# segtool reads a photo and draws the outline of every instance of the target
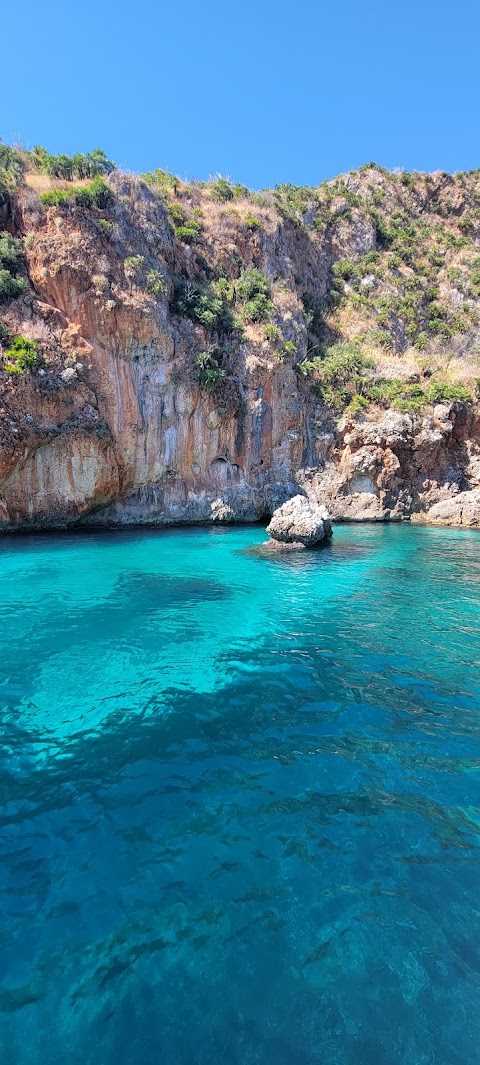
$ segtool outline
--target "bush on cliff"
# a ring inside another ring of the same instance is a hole
[[[0,208],[8,207],[10,200],[10,193],[23,183],[23,163],[20,154],[0,140]]]
[[[23,254],[20,243],[16,240],[7,232],[0,233],[0,267],[8,270],[15,275],[19,270],[23,263]]]
[[[305,186],[296,186],[292,184],[278,184],[274,190],[274,203],[279,214],[286,220],[296,223],[303,223],[303,218],[308,209],[313,207],[316,201],[315,193],[316,191],[313,187]]]
[[[234,198],[234,191],[229,180],[220,176],[214,182],[211,187],[212,198],[218,202],[228,202]]]
[[[185,280],[180,280],[175,287],[171,308],[174,313],[186,317],[208,329],[226,332],[232,330],[234,326],[233,317],[226,294],[215,283],[207,284]]]
[[[444,402],[467,401],[471,399],[471,394],[469,388],[465,385],[458,381],[450,381],[439,379],[430,381],[428,389],[428,396],[429,402],[433,404]]]
[[[318,375],[314,388],[316,392],[328,406],[337,411],[346,409],[352,416],[365,411],[371,403],[387,408],[413,413],[421,413],[426,407],[444,402],[465,402],[471,399],[470,389],[461,382],[450,381],[443,377],[425,381],[409,382],[401,378],[383,378],[375,375],[373,361],[363,354],[359,346],[352,342],[334,346],[324,360],[317,360],[313,369]]]
[[[242,309],[242,318],[247,323],[258,323],[266,321],[273,309],[273,305],[269,299],[262,294],[258,294],[247,302]]]
[[[212,351],[196,353],[195,362],[198,372],[199,380],[202,385],[208,389],[214,388],[225,376],[225,372],[219,362],[220,353],[217,348]]]
[[[67,189],[54,189],[42,194],[40,199],[47,206],[69,206],[73,204],[84,207],[107,208],[114,199],[114,195],[110,187],[100,176],[85,186],[73,186]]]
[[[185,243],[190,244],[198,240],[202,232],[201,211],[198,209],[194,210],[193,217],[188,217],[183,208],[179,204],[175,203],[168,208],[168,214],[174,233],[177,238]]]
[[[237,296],[240,301],[247,301],[259,294],[270,296],[270,281],[256,269],[252,268],[243,271],[235,284],[235,288]]]
[[[177,176],[158,167],[156,170],[143,173],[141,176],[148,185],[153,187],[157,190],[165,197],[172,194],[176,196],[182,183]]]
[[[26,278],[17,276],[25,264],[20,242],[16,240],[7,232],[2,232],[0,236],[0,303],[16,298],[28,290],[28,283]]]
[[[20,375],[26,370],[31,370],[38,366],[40,359],[38,352],[36,341],[29,340],[20,335],[16,335],[13,340],[10,347],[5,351],[4,358],[4,367],[11,375]]]
[[[262,275],[257,269],[253,268],[243,271],[234,286],[236,297],[243,305],[241,312],[241,316],[246,323],[254,323],[265,322],[273,310],[273,305],[270,299],[271,288],[269,279]]]
[[[317,393],[326,403],[334,408],[341,408],[348,404],[356,394],[361,394],[365,376],[365,371],[373,368],[373,361],[363,353],[360,346],[355,341],[332,346],[323,360],[317,360],[316,364],[318,372],[318,376],[315,387]]]
[[[9,271],[4,269],[0,268],[0,303],[16,298],[25,293],[28,289],[28,282],[23,278],[19,278],[13,277]]]
[[[167,282],[164,276],[156,269],[151,269],[147,274],[147,280],[146,291],[151,295],[157,297],[166,293],[168,288]]]

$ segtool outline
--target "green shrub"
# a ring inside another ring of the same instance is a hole
[[[202,351],[195,356],[195,363],[199,372],[199,380],[202,385],[208,389],[214,388],[225,375],[224,369],[220,365],[218,348],[213,351],[209,352]]]
[[[270,296],[270,281],[256,269],[253,268],[244,270],[235,284],[235,288],[238,299],[245,302],[250,300],[259,295]]]
[[[376,251],[370,251],[364,255],[356,265],[356,272],[360,277],[364,277],[369,274],[375,273],[375,267],[379,265],[380,261],[380,254]]]
[[[0,234],[0,303],[16,298],[28,290],[28,283],[25,278],[17,276],[24,263],[24,258],[21,243],[13,238],[9,233],[4,232]]]
[[[175,287],[171,308],[173,313],[186,317],[208,329],[220,331],[231,331],[234,326],[233,316],[226,295],[212,284],[206,286],[201,280],[195,283],[187,280],[180,280]]]
[[[9,204],[10,196],[9,189],[6,182],[3,179],[0,171],[0,207],[4,207]]]
[[[475,208],[466,212],[460,220],[459,219],[458,225],[464,234],[469,233],[477,228],[480,218],[480,208]]]
[[[269,280],[256,269],[252,268],[243,271],[239,278],[235,283],[235,291],[238,299],[242,303],[241,316],[246,323],[255,323],[264,322],[273,311],[273,305],[269,297],[271,289]]]
[[[429,331],[446,339],[450,339],[454,332],[443,318],[431,318],[428,323],[428,327]]]
[[[86,186],[73,186],[67,189],[55,189],[44,193],[39,197],[46,206],[68,207],[72,204],[84,207],[106,208],[111,204],[114,198],[113,192],[107,184],[101,177],[97,177]]]
[[[225,276],[222,276],[211,283],[211,290],[215,295],[228,303],[231,303],[233,299],[233,283]]]
[[[428,390],[428,401],[433,404],[447,401],[466,401],[470,399],[471,395],[469,389],[460,382],[450,382],[443,380],[432,380],[429,385]]]
[[[274,354],[278,359],[282,359],[288,357],[292,357],[296,355],[297,351],[296,345],[293,341],[283,340],[279,345],[275,347]]]
[[[198,240],[201,233],[201,228],[200,224],[194,221],[190,221],[183,225],[179,226],[175,228],[175,235],[177,238],[185,243],[190,244]]]
[[[140,272],[145,264],[145,260],[144,256],[140,255],[136,255],[125,258],[124,263],[124,267],[126,272],[131,274]]]
[[[247,323],[260,323],[266,320],[273,309],[273,304],[264,294],[258,293],[251,299],[246,302],[243,307],[241,313],[243,320]]]
[[[278,342],[282,340],[282,335],[281,331],[278,326],[271,323],[266,323],[263,327],[263,334],[265,337],[265,339],[271,342]]]
[[[13,277],[9,271],[0,267],[0,303],[16,298],[25,293],[28,289],[28,284],[25,279]]]
[[[448,316],[447,310],[439,304],[431,301],[428,310],[429,318],[433,320],[447,320]],[[434,300],[438,294],[438,289],[430,289],[427,295],[430,300]]]
[[[465,401],[471,398],[469,390],[466,386],[459,382],[449,382],[444,379],[433,380],[426,386],[419,383],[408,383],[401,379],[372,379],[362,383],[361,392],[369,401],[378,403],[385,406],[390,406],[394,409],[418,413],[430,404],[452,401]]]
[[[354,417],[364,412],[369,407],[369,402],[367,398],[356,393],[355,393],[347,407],[347,413]]]
[[[372,344],[377,344],[386,350],[393,350],[394,344],[393,338],[389,331],[385,329],[380,329],[372,332],[371,337]]]
[[[365,379],[365,372],[373,367],[373,361],[363,353],[359,344],[352,342],[338,344],[331,347],[322,361],[315,360],[314,365],[319,375],[315,387],[317,394],[329,405],[337,409],[345,406],[352,400],[354,395],[362,393]]]
[[[410,410],[419,409],[426,404],[427,398],[423,388],[417,384],[407,384],[403,379],[387,379],[377,378],[363,383],[362,392],[368,400],[386,406],[391,406],[395,409],[401,409]]]
[[[369,161],[358,168],[360,173],[362,173],[372,169],[384,175],[388,175],[388,170],[384,167],[374,161]]]
[[[16,182],[21,180],[23,173],[23,164],[21,158],[17,152],[0,139],[0,170],[5,174],[9,174]]]
[[[159,168],[154,171],[144,173],[141,176],[148,185],[152,185],[164,194],[172,194],[177,195],[180,183],[180,179],[175,175]]]
[[[353,262],[348,259],[344,259],[338,260],[333,264],[332,270],[335,277],[340,278],[347,281],[354,277],[356,273],[356,268]]]
[[[66,190],[62,189],[51,190],[40,195],[41,201],[47,206],[69,206],[70,204],[75,203],[75,189]]]
[[[303,223],[303,217],[308,210],[318,203],[316,191],[313,187],[305,186],[296,186],[292,184],[282,184],[276,186],[274,192],[274,199],[275,205],[281,217],[296,223]]]
[[[233,186],[233,191],[235,198],[241,199],[242,198],[250,198],[250,191],[248,187],[241,183],[235,183]]]
[[[146,291],[153,296],[157,297],[166,293],[168,287],[166,280],[158,270],[152,269],[147,274],[147,280]]]
[[[168,207],[168,215],[176,237],[186,243],[190,244],[197,240],[201,233],[202,226],[199,218],[189,218],[180,204],[174,203]]]
[[[16,274],[23,264],[24,258],[20,242],[16,240],[7,232],[2,232],[0,235],[0,267],[10,271],[12,274]]]
[[[20,155],[13,149],[6,145],[0,139],[0,206],[8,205],[10,192],[23,183],[23,161]]]
[[[211,186],[211,190],[212,198],[218,202],[226,202],[231,201],[234,197],[234,190],[229,180],[223,177],[218,177]]]
[[[263,223],[258,217],[251,213],[248,213],[245,217],[245,224],[247,228],[252,232],[259,231],[264,229]]]
[[[444,236],[445,243],[447,248],[452,248],[459,251],[462,247],[466,247],[469,243],[468,238],[464,236],[462,237],[458,237],[451,233],[446,233]]]
[[[420,385],[411,385],[404,388],[402,392],[392,399],[391,405],[393,409],[401,410],[406,412],[419,413],[425,406],[428,402],[428,398],[423,389]]]
[[[5,369],[10,373],[16,375],[20,375],[26,370],[32,370],[39,364],[40,360],[38,353],[36,341],[28,340],[20,335],[14,337],[9,349],[5,350],[4,359]]]
[[[96,219],[96,224],[100,231],[102,235],[108,238],[111,236],[114,228],[114,224],[111,221],[101,218]]]
[[[174,227],[178,225],[182,225],[185,221],[185,213],[182,207],[177,203],[173,203],[168,206],[167,212],[169,219]]]

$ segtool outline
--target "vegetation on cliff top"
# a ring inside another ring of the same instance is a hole
[[[111,173],[115,168],[115,163],[107,158],[103,149],[98,148],[87,154],[77,153],[72,156],[63,154],[53,155],[41,146],[35,146],[31,155],[32,159],[38,170],[52,178],[59,178],[69,181],[76,179],[91,179]]]
[[[400,358],[399,369],[408,362],[408,376],[427,379],[430,374],[474,379],[480,343],[480,265],[477,242],[480,231],[480,172],[456,175],[392,173],[373,163],[358,170],[315,187],[284,185],[254,194],[224,178],[205,182],[185,182],[160,170],[144,176],[165,202],[177,237],[197,245],[197,260],[206,259],[210,270],[217,229],[231,219],[240,236],[242,224],[254,235],[279,222],[298,231],[299,237],[318,251],[320,267],[327,267],[327,283],[324,290],[297,275],[291,289],[304,302],[304,321],[307,334],[306,351],[299,360],[299,370],[311,379],[320,394],[323,361],[334,344],[353,342],[375,353],[379,380],[383,379],[386,362]],[[269,294],[258,291],[243,307],[235,306],[235,317],[247,325],[271,318],[273,307]],[[414,405],[431,402],[432,389],[418,385],[418,381],[404,382],[405,398],[399,400],[397,384],[392,402]],[[240,251],[237,278],[227,280],[238,287],[243,270],[257,269],[262,259],[261,244],[257,262],[252,266]],[[293,355],[294,341],[284,339],[273,349],[278,358]],[[389,391],[380,385],[361,398],[368,404]],[[258,218],[240,202],[255,203],[267,214]],[[274,344],[274,332],[280,326],[268,321],[265,338]],[[450,390],[460,399],[470,393],[466,383]],[[402,381],[391,364],[385,379]],[[331,389],[322,389],[325,402],[333,397]],[[216,215],[211,213],[209,203],[219,204]],[[341,397],[338,393],[334,406],[338,409]]]
[[[13,148],[0,141],[0,206],[7,201],[9,194],[19,187],[28,183],[28,175],[37,172],[47,177],[52,183],[56,181],[71,182],[75,180],[92,182],[108,175],[115,169],[115,163],[108,159],[103,149],[98,148],[87,154],[79,153],[69,156],[65,154],[53,155],[41,146],[37,146],[30,152],[22,148]],[[76,202],[74,193],[71,202]],[[54,203],[54,199],[44,201]],[[57,202],[66,202],[65,198]],[[46,190],[50,192],[59,190]]]
[[[169,307],[174,314],[190,320],[204,335],[195,364],[206,385],[223,369],[224,352],[242,344],[278,361],[288,360],[311,385],[320,400],[334,412],[362,413],[371,403],[415,410],[438,400],[464,399],[473,393],[480,369],[480,171],[452,175],[393,173],[373,163],[315,187],[286,184],[256,193],[220,175],[207,182],[185,181],[159,168],[142,176],[161,203],[173,238],[173,252],[161,251],[159,257],[137,253],[134,244],[123,261],[128,293],[139,290],[158,302],[173,291]],[[53,155],[40,146],[28,152],[0,144],[0,207],[23,186],[38,194],[45,207],[68,208],[74,204],[99,210],[108,208],[115,197],[107,177],[115,167],[102,149],[71,155]],[[8,245],[0,242],[0,301],[12,300],[28,288],[20,245]],[[99,234],[109,238],[119,227],[107,218],[95,217]]]
[[[428,372],[416,375],[416,380],[406,380],[400,377],[382,377],[376,370],[375,360],[356,341],[332,346],[323,360],[317,363],[314,389],[318,396],[334,410],[340,411],[346,409],[353,415],[363,413],[371,403],[404,411],[419,412],[427,405],[444,402],[465,401],[471,398],[470,390],[462,382],[449,380],[443,372],[433,378]]]

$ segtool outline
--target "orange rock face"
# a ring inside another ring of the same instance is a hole
[[[263,235],[243,238],[242,261],[263,271],[277,286],[273,303],[283,337],[294,337],[296,357],[277,358],[258,327],[249,326],[225,353],[223,374],[212,388],[201,382],[195,356],[217,340],[203,326],[171,312],[173,278],[194,276],[196,267],[191,249],[174,240],[161,203],[138,181],[114,175],[115,204],[109,211],[110,236],[106,237],[97,219],[82,208],[40,208],[28,192],[20,195],[13,227],[18,235],[28,235],[28,270],[35,295],[8,304],[2,317],[10,331],[36,339],[43,356],[40,368],[16,378],[0,370],[0,529],[66,526],[75,523],[167,523],[205,521],[258,520],[301,488],[341,518],[403,518],[471,485],[466,474],[477,469],[474,416],[452,407],[427,420],[405,415],[367,420],[362,426],[331,427],[310,385],[293,366],[306,355],[307,342],[303,311],[295,291],[294,276],[303,257],[307,279],[322,293],[328,262],[312,244],[302,249],[297,233],[291,236],[291,247],[279,222],[266,217]],[[237,269],[231,223],[220,224],[217,215],[215,226],[205,234],[205,256],[232,277]],[[372,228],[355,219],[350,238],[361,251],[372,247]],[[154,269],[165,278],[165,289],[157,297],[148,292],[148,269]],[[134,257],[143,260],[136,273],[125,266]]]

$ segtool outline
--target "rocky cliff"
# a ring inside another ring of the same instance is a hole
[[[420,520],[480,525],[480,416],[476,401],[480,356],[480,174],[391,174],[373,165],[313,189],[285,187],[257,194],[223,180],[185,184],[160,170],[140,178],[113,171],[89,183],[46,178],[28,153],[16,153],[16,166],[0,173],[0,384],[0,528],[5,530],[82,524],[259,520],[299,490],[325,504],[337,520]]]

